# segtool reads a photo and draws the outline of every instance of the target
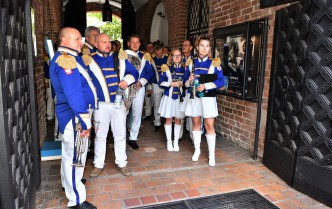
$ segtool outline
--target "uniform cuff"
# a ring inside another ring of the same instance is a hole
[[[131,75],[127,75],[122,79],[127,82],[128,85],[130,85],[135,82],[135,78]]]

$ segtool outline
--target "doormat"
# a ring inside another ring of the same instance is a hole
[[[253,189],[249,189],[245,190],[228,193],[210,196],[191,199],[184,200],[176,202],[167,203],[155,205],[139,207],[135,209],[225,209],[223,208],[232,209],[277,209],[279,208],[265,198]]]

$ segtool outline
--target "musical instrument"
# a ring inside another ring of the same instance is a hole
[[[191,73],[194,78],[194,79],[191,84],[190,86],[191,90],[190,97],[188,98],[193,99],[194,99],[194,97],[196,93],[196,87],[197,87],[194,83],[196,78],[195,77],[195,59],[193,59],[192,66],[192,71]]]
[[[173,82],[182,82],[183,78],[182,80],[182,77],[178,77],[174,68],[173,66],[172,78],[173,76]],[[180,99],[180,102],[183,102],[182,92],[182,88],[180,85],[178,88],[178,95]]]
[[[83,163],[82,162],[82,156],[85,151],[86,141],[87,141],[87,137],[81,137],[80,135],[82,128],[81,124],[82,123],[78,122],[75,127],[76,136],[74,144],[74,148],[76,149],[76,159],[72,166],[77,167],[85,167]]]

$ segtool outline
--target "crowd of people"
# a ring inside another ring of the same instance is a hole
[[[209,38],[200,37],[195,47],[188,39],[183,41],[181,48],[170,49],[159,42],[148,42],[145,46],[145,52],[139,50],[142,48],[140,37],[136,34],[129,36],[127,44],[128,50],[121,50],[121,43],[117,41],[112,41],[108,35],[100,32],[99,28],[90,25],[85,32],[85,43],[83,44],[80,32],[73,28],[68,27],[61,30],[59,34],[59,46],[49,66],[49,76],[56,98],[55,113],[59,126],[59,130],[62,135],[62,149],[61,172],[62,185],[69,201],[68,208],[97,208],[90,203],[86,201],[86,190],[82,181],[87,154],[91,127],[94,127],[94,167],[89,176],[93,178],[98,177],[103,170],[105,164],[106,148],[106,139],[110,128],[113,135],[116,168],[124,176],[132,176],[132,170],[127,166],[126,143],[134,150],[139,150],[138,136],[141,126],[141,119],[153,119],[154,131],[159,131],[163,121],[166,137],[166,149],[171,152],[180,152],[179,140],[182,136],[184,129],[189,130],[194,146],[192,161],[198,161],[200,153],[201,136],[204,132],[207,140],[209,153],[209,166],[215,166],[215,150],[216,136],[213,122],[218,115],[216,95],[216,90],[224,85],[224,79],[219,58],[210,59],[211,47]],[[193,54],[194,47],[198,53]]]

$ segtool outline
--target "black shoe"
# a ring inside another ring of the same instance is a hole
[[[83,178],[82,177],[81,181],[85,186],[86,181],[86,180],[87,179]]]
[[[90,203],[86,201],[83,202],[79,205],[73,206],[68,208],[75,209],[97,209],[97,207],[96,207]]]
[[[160,127],[161,126],[155,126],[154,129],[154,131],[159,131]]]
[[[145,116],[144,115],[143,120],[146,120],[151,119],[151,116]]]
[[[131,149],[138,150],[139,148],[139,147],[135,140],[129,140],[129,145],[133,148]]]

